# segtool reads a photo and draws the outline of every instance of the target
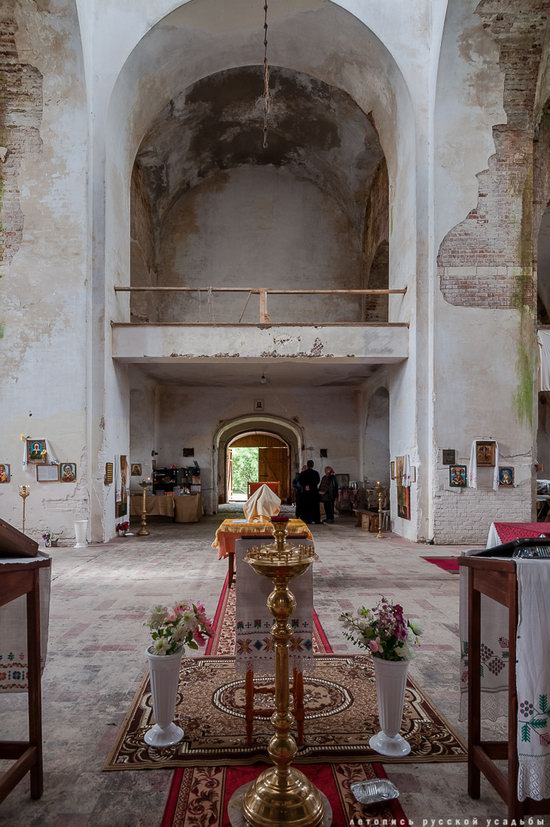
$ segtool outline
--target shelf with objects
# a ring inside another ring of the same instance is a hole
[[[146,500],[147,517],[162,518],[167,518],[179,523],[199,522],[203,513],[201,478],[200,468],[196,462],[193,466],[183,467],[174,466],[152,469],[151,493],[147,493]],[[140,517],[142,509],[142,494],[133,494],[131,498],[131,517],[136,519]]]

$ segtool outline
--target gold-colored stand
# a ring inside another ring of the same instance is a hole
[[[147,527],[147,513],[146,498],[147,486],[148,484],[146,480],[142,480],[139,484],[142,489],[142,501],[141,522],[141,526],[138,532],[137,531],[137,536],[149,536],[150,532]]]
[[[25,533],[26,505],[26,499],[30,494],[30,486],[25,484],[19,486],[19,495],[22,499],[22,533]]]
[[[379,524],[378,528],[377,539],[383,539],[384,535],[382,531],[383,514],[384,490],[382,485],[380,481],[377,481],[375,487],[377,492],[378,506],[378,516]]]
[[[309,780],[304,774],[289,766],[297,753],[297,744],[291,732],[294,720],[289,707],[289,678],[288,649],[292,631],[288,620],[296,606],[296,600],[288,585],[291,579],[304,573],[316,558],[314,547],[303,545],[290,545],[286,544],[287,520],[273,520],[275,544],[250,548],[245,559],[258,574],[271,578],[274,588],[267,600],[267,605],[274,617],[272,633],[275,644],[275,712],[271,718],[275,731],[267,749],[274,766],[262,772],[255,781],[236,791],[229,804],[229,815],[232,826],[269,827],[276,825],[292,825],[296,827],[328,827],[332,822],[332,813],[327,799]]]

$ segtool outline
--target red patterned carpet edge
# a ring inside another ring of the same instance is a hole
[[[193,767],[175,770],[161,827],[195,827],[200,824],[210,827],[230,827],[227,812],[227,806],[234,792],[242,785],[254,780],[264,768],[265,764],[239,767]],[[356,781],[388,778],[380,763],[366,764],[327,764],[301,765],[300,769],[327,796],[333,811],[332,827],[352,827],[358,825],[380,824],[384,819],[400,827],[408,827],[409,822],[398,800],[370,807],[367,813],[364,807],[356,802],[350,790],[350,784]]]
[[[441,557],[423,557],[424,560],[437,566],[445,571],[452,573],[459,573],[459,565],[457,559],[454,557],[445,558]]]

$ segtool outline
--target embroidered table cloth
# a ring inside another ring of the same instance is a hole
[[[27,611],[26,594],[0,607],[0,693],[27,691],[28,686]],[[44,670],[47,653],[50,597],[51,565],[39,568],[41,639],[41,665]],[[41,552],[34,558],[0,558],[0,577],[2,577],[2,564],[22,564],[35,562],[40,558],[48,560],[48,554]]]
[[[225,519],[218,527],[212,547],[218,549],[218,558],[221,559],[235,553],[235,544],[238,538],[258,535],[269,538],[273,537],[273,524],[269,522],[250,522],[244,519]],[[312,535],[307,525],[300,519],[292,518],[287,523],[287,536],[298,536],[312,539]]]
[[[271,675],[275,674],[275,654],[271,632],[274,619],[266,604],[267,599],[273,588],[272,581],[268,578],[257,574],[244,559],[247,549],[259,545],[257,538],[238,539],[236,546],[236,567],[237,571],[236,602],[236,667],[239,672],[251,671]],[[304,574],[290,581],[290,589],[296,598],[297,606],[290,620],[293,632],[289,647],[289,668],[302,671],[313,667],[313,565]],[[302,544],[313,545],[310,540],[300,540]]]
[[[516,643],[516,683],[518,702],[518,800],[523,801],[527,796],[536,800],[550,797],[550,635],[550,560],[516,559],[519,616]],[[507,715],[509,646],[508,637],[508,609],[484,595],[481,596],[481,716],[492,720]],[[467,718],[468,645],[467,572],[461,568],[460,581],[460,613],[459,618],[461,645],[460,708],[459,721]],[[537,536],[541,533],[527,535],[522,532],[514,538],[511,524],[502,524],[508,527],[502,534],[506,542],[528,536]],[[490,533],[487,548],[500,544],[499,523]],[[496,532],[499,537],[496,543],[492,542]],[[478,552],[473,550],[465,554],[474,555]],[[515,524],[521,526],[535,524]]]

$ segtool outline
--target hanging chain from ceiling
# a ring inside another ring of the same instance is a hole
[[[269,79],[270,75],[268,59],[268,1],[264,0],[264,70],[263,74],[264,80],[263,107],[263,142],[262,144],[265,150],[268,146],[268,124],[271,105],[271,99],[269,85]]]

